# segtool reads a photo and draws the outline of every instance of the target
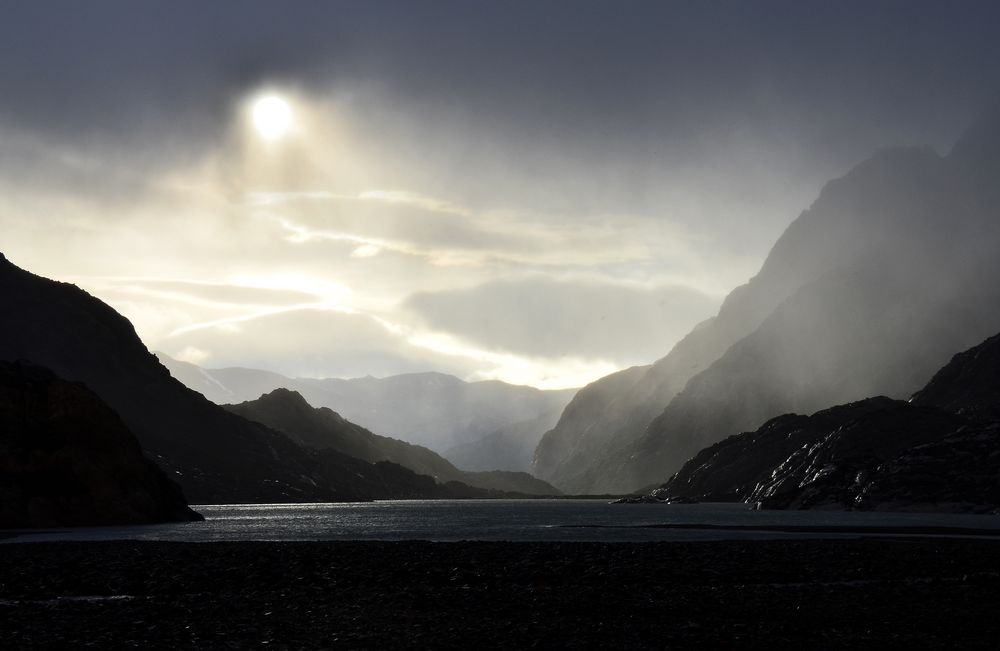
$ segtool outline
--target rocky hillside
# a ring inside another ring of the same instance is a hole
[[[282,433],[232,414],[176,381],[138,339],[129,321],[99,300],[71,284],[57,282],[27,273],[0,256],[0,360],[28,360],[52,369],[58,376],[86,385],[120,415],[145,450],[168,475],[180,483],[187,497],[195,503],[347,501],[381,498],[413,498],[479,496],[483,493],[464,486],[444,486],[391,462],[370,463],[332,450],[317,451],[302,447]]]
[[[168,479],[154,463],[143,456],[138,442],[116,413],[91,391],[81,384],[60,379],[46,369],[22,362],[0,362],[0,528],[89,526],[201,520],[201,516],[189,509],[178,485]]]
[[[556,495],[560,492],[550,485],[523,472],[467,472],[458,469],[447,460],[429,449],[392,438],[377,435],[345,419],[337,413],[325,407],[313,409],[299,393],[285,389],[277,389],[253,401],[224,406],[228,411],[280,431],[299,443],[312,448],[333,450],[369,462],[389,461],[434,478],[440,482],[460,482],[483,489],[535,495]]]
[[[755,431],[732,436],[699,452],[652,496],[658,500],[680,499],[746,501],[764,508],[832,508],[896,510],[992,511],[1000,508],[1000,420],[995,419],[1000,403],[1000,337],[996,336],[953,358],[909,403],[880,397],[822,410],[810,416],[788,415],[774,418]]]
[[[312,405],[329,408],[369,430],[429,448],[447,457],[450,449],[471,444],[452,462],[466,470],[529,470],[530,454],[525,458],[524,448],[534,449],[544,432],[550,428],[575,391],[571,390],[547,391],[495,381],[465,382],[453,376],[439,373],[413,373],[383,378],[327,379],[291,378],[267,371],[242,368],[206,369],[159,354],[160,360],[178,380],[218,404],[237,403],[252,400],[281,387],[298,392]],[[518,428],[529,421],[537,421],[534,430],[493,439],[501,454],[491,457],[477,451],[477,443],[492,434]],[[467,469],[462,461],[472,464]]]
[[[774,246],[758,275],[727,298],[717,317],[701,325],[655,366],[604,379],[580,392],[536,450],[535,473],[568,491],[619,492],[661,482],[701,449],[734,432],[753,428],[773,416],[791,411],[811,412],[833,403],[855,401],[874,394],[903,398],[921,386],[954,350],[965,349],[1000,328],[1000,288],[989,279],[1000,276],[1000,223],[996,218],[996,189],[989,171],[998,169],[1000,146],[997,130],[980,125],[970,130],[947,158],[926,149],[885,150],[825,187],[816,202],[791,225]],[[1000,122],[995,116],[982,124]]]
[[[936,406],[976,421],[1000,422],[1000,334],[988,339],[980,345],[954,356],[948,365],[941,369],[924,388],[915,394],[911,400],[915,404]]]

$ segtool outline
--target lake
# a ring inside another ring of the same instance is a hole
[[[1000,538],[1000,516],[976,515],[810,511],[752,511],[743,504],[695,504],[679,505],[637,504],[619,505],[600,500],[543,500],[427,500],[356,503],[237,505],[197,505],[192,508],[205,516],[206,522],[132,526],[6,531],[4,542],[103,540],[147,540],[189,542],[232,541],[393,540],[590,541],[619,542],[755,539],[857,536],[857,527],[944,527],[995,531]],[[754,527],[785,527],[788,531],[760,531]],[[707,527],[701,528],[654,528],[659,525]],[[802,527],[817,528],[821,531],[801,531]]]

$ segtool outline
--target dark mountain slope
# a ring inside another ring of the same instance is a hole
[[[311,405],[330,408],[349,420],[373,431],[444,452],[456,446],[476,443],[485,437],[536,420],[537,430],[500,437],[498,455],[486,457],[476,451],[475,445],[466,449],[478,469],[527,470],[534,448],[541,436],[554,422],[553,413],[561,412],[574,392],[570,390],[546,391],[494,381],[465,382],[453,376],[437,373],[414,373],[383,378],[325,379],[291,378],[266,371],[242,368],[206,369],[159,354],[159,358],[175,378],[219,404],[245,402],[279,388],[286,388],[301,393]],[[531,448],[525,461],[525,447]]]
[[[914,404],[935,406],[977,421],[1000,422],[1000,335],[995,335],[978,346],[955,355],[947,366],[934,375],[930,382],[910,399]]]
[[[811,416],[788,415],[775,418],[757,430],[730,437],[699,452],[653,496],[658,499],[703,499],[740,500],[758,504],[762,508],[838,508],[903,510],[992,511],[1000,507],[1000,423],[990,420],[1000,406],[1000,336],[995,336],[955,357],[908,403],[880,397],[819,411]],[[939,395],[952,411],[933,405],[930,397]]]
[[[1000,424],[994,423],[989,425],[967,427],[952,433],[941,440],[906,450],[875,468],[853,492],[857,494],[855,501],[859,508],[886,510],[1000,513]],[[773,508],[781,504],[764,503],[763,508]]]
[[[509,472],[467,472],[459,470],[448,461],[429,449],[387,437],[377,435],[347,420],[328,408],[312,408],[299,393],[285,389],[277,389],[254,400],[224,407],[231,412],[281,431],[301,444],[318,449],[331,449],[369,462],[388,461],[396,463],[419,473],[431,476],[441,482],[460,482],[483,489],[541,495],[555,495],[559,493],[554,487],[525,473]]]
[[[655,494],[667,497],[679,497],[712,501],[746,501],[771,495],[794,492],[798,484],[821,475],[830,475],[836,466],[838,476],[858,470],[861,465],[879,459],[887,459],[915,445],[940,440],[966,423],[961,417],[933,408],[921,407],[883,397],[877,397],[826,409],[809,416],[790,414],[774,418],[755,431],[732,436],[700,451]]]
[[[19,269],[0,255],[0,360],[26,359],[45,366],[66,379],[84,383],[115,410],[154,460],[180,483],[192,502],[264,502],[361,500],[374,498],[454,496],[452,491],[391,463],[372,464],[332,451],[317,452],[304,449],[283,434],[231,414],[175,380],[139,340],[129,322],[110,307],[75,286],[39,277]]]
[[[83,385],[59,379],[47,369],[21,362],[0,362],[0,528],[21,527],[90,526],[200,520],[201,516],[189,509],[179,487],[167,478],[155,464],[143,456],[138,442],[114,411]]]

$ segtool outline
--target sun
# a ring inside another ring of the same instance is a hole
[[[287,100],[275,94],[267,94],[255,99],[251,106],[251,118],[254,127],[260,137],[269,141],[276,141],[289,133],[293,123],[293,114],[291,106]]]

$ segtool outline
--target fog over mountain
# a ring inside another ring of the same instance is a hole
[[[971,127],[946,157],[925,148],[897,148],[880,151],[844,176],[827,184],[818,198],[778,240],[757,276],[728,296],[717,316],[699,326],[654,366],[610,376],[581,391],[539,445],[533,466],[537,474],[567,491],[628,491],[665,479],[701,448],[787,411],[802,412],[878,394],[904,398],[921,386],[955,351],[968,347],[1000,328],[1000,289],[994,280],[1000,273],[995,173],[1000,167],[1000,111],[992,110]]]
[[[493,468],[488,472],[467,472],[458,469],[447,460],[426,448],[392,438],[377,435],[345,419],[339,414],[327,408],[312,408],[298,392],[277,389],[255,400],[224,406],[227,410],[285,433],[300,444],[317,449],[332,449],[355,458],[374,463],[385,461],[393,462],[443,483],[459,482],[487,490],[504,491],[526,495],[558,495],[559,491],[550,485],[523,472],[502,472]]]
[[[420,444],[470,467],[522,469],[531,447],[532,472],[568,492],[626,491],[661,482],[701,448],[787,410],[811,411],[877,394],[908,396],[951,354],[995,331],[992,286],[996,241],[996,120],[966,131],[1000,91],[1000,8],[993,2],[948,3],[894,0],[867,4],[726,1],[707,3],[558,0],[542,3],[401,2],[131,2],[100,0],[55,8],[47,2],[6,2],[0,26],[0,216],[5,256],[22,268],[81,287],[129,320],[145,348],[195,366],[187,383],[223,402],[251,400],[282,386],[379,434]],[[539,392],[584,387],[557,417],[566,396]]]
[[[242,368],[204,369],[159,353],[159,359],[179,381],[218,404],[237,403],[254,400],[277,389],[288,389],[300,393],[310,405],[332,409],[347,419],[380,434],[430,448],[445,455],[464,470],[528,470],[534,449],[543,433],[553,425],[574,391],[570,390],[546,391],[494,381],[466,383],[453,376],[436,373],[420,373],[379,378],[369,376],[347,380],[331,379],[290,378],[272,372]],[[456,458],[449,456],[455,446],[462,446]],[[492,437],[490,442],[482,443],[485,437]]]
[[[443,483],[390,461],[359,459],[330,448],[318,449],[303,444],[281,432],[224,410],[175,380],[140,341],[128,320],[104,303],[75,286],[37,276],[15,266],[0,253],[0,361],[12,361],[16,381],[18,368],[44,366],[37,374],[54,389],[38,388],[23,380],[12,382],[4,411],[10,423],[6,442],[7,485],[3,487],[15,507],[5,517],[16,523],[106,523],[162,519],[182,499],[157,470],[148,467],[137,447],[183,488],[186,498],[197,503],[313,502],[496,496],[494,492],[470,487],[455,481]],[[72,480],[76,473],[81,477],[75,490],[69,490],[58,480]],[[69,401],[45,402],[67,392]],[[133,479],[122,487],[115,474]]]
[[[438,371],[469,381],[495,379],[542,388],[579,387],[614,372],[658,360],[698,323],[716,313],[723,298],[758,269],[774,241],[823,185],[881,147],[923,143],[944,152],[997,88],[996,3],[964,1],[960,10],[941,2],[805,3],[784,0],[628,3],[570,0],[535,3],[471,3],[454,0],[345,2],[18,2],[3,3],[0,38],[0,215],[6,256],[37,273],[80,285],[128,317],[147,347],[202,366],[261,368],[290,377],[354,377]],[[717,336],[728,345],[745,332]]]
[[[761,508],[945,511],[995,513],[1000,495],[1000,352],[1000,335],[994,335],[979,345],[958,354],[907,402],[877,397],[825,409],[810,416],[787,414],[770,420],[755,431],[733,435],[699,452],[647,499],[682,500],[747,501]]]

